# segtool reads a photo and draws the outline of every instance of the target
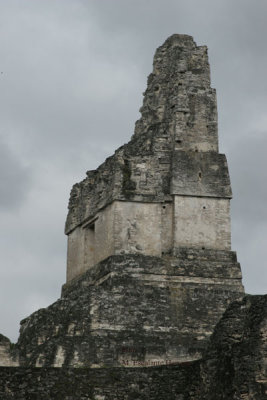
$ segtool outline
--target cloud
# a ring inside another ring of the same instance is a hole
[[[237,201],[234,204],[234,210],[235,218],[241,220],[246,220],[252,227],[258,224],[266,224],[267,218],[267,211],[266,207],[267,201],[267,185],[264,183],[267,182],[267,160],[266,156],[267,142],[267,127],[265,131],[253,132],[248,136],[243,138],[233,147],[229,153],[234,170],[232,177],[232,186],[234,187],[235,197]]]
[[[5,142],[0,138],[0,208],[0,212],[10,212],[17,208],[22,207],[27,198],[28,193],[30,189],[31,183],[31,172],[29,168],[23,164],[23,162],[16,156]]]

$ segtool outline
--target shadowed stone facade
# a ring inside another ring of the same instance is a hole
[[[57,368],[45,367],[41,368],[31,367],[24,368],[20,367],[13,368],[0,367],[0,400],[51,400],[128,400],[132,399],[151,400],[265,400],[267,393],[267,373],[266,369],[267,343],[266,327],[267,319],[267,295],[263,296],[246,296],[240,301],[232,303],[216,328],[205,353],[201,360],[181,363],[174,365],[162,365],[150,367],[145,367],[141,364],[139,368],[132,367],[98,368]]]
[[[13,398],[17,390],[18,398],[92,399],[97,400],[141,398],[139,399],[262,399],[266,388],[265,358],[266,354],[266,297],[244,297],[241,272],[235,253],[231,249],[230,204],[232,194],[226,157],[218,152],[216,91],[210,87],[210,73],[206,47],[196,45],[191,36],[173,34],[156,52],[141,111],[141,118],[136,122],[134,134],[129,142],[121,147],[96,170],[87,172],[87,178],[72,187],[65,230],[68,236],[67,281],[62,290],[61,298],[47,308],[39,310],[21,322],[20,336],[16,345],[11,345],[7,338],[0,338],[0,381],[5,387],[0,392],[6,399]],[[245,377],[247,361],[251,363],[249,374]],[[243,351],[245,342],[250,345],[248,352]],[[229,371],[236,374],[234,379],[229,378]],[[220,376],[224,380],[218,385]]]

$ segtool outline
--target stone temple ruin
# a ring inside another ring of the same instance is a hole
[[[230,217],[230,200],[232,195],[226,159],[224,155],[218,153],[216,91],[210,87],[210,75],[206,46],[197,47],[190,36],[172,36],[156,51],[153,72],[148,79],[148,85],[141,110],[142,117],[136,123],[135,132],[130,142],[120,148],[95,171],[88,171],[86,179],[72,188],[66,227],[68,242],[67,282],[84,272],[97,263],[112,255],[127,254],[140,254],[159,257],[173,253],[181,248],[199,250],[206,249],[225,252],[223,257],[232,257],[229,252],[231,248]],[[241,278],[238,273],[235,278]]]
[[[231,247],[230,202],[232,195],[226,156],[219,153],[218,141],[216,92],[210,85],[210,71],[206,46],[197,46],[190,35],[172,35],[156,52],[141,111],[141,117],[136,123],[134,134],[129,142],[121,147],[96,170],[87,172],[87,178],[72,187],[65,230],[68,237],[67,280],[60,299],[46,309],[41,309],[22,321],[18,343],[12,346],[6,337],[0,340],[0,383],[6,382],[1,394],[7,397],[17,393],[24,399],[28,393],[38,394],[35,398],[82,399],[213,399],[214,390],[218,399],[231,399],[234,394],[242,393],[243,399],[264,399],[266,387],[265,357],[267,352],[266,337],[266,296],[244,296],[240,266]],[[254,317],[253,328],[247,329]],[[241,350],[249,345],[249,352]],[[20,380],[26,383],[21,389]]]

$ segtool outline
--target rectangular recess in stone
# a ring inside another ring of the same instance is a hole
[[[227,162],[225,155],[212,152],[173,151],[171,184],[171,194],[180,195],[199,196],[227,198],[231,198],[232,194],[228,169]]]

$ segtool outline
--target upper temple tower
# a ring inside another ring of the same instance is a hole
[[[163,45],[158,48],[154,56],[153,71],[148,78],[148,83],[141,109],[141,117],[136,123],[134,135],[129,143],[121,147],[96,170],[87,172],[87,178],[80,183],[73,186],[70,199],[65,231],[68,237],[67,283],[68,282],[108,256],[123,254],[140,254],[160,257],[166,254],[173,254],[181,248],[224,250],[231,250],[230,211],[231,190],[226,157],[218,152],[216,91],[210,87],[210,71],[206,46],[197,46],[191,36],[175,34],[167,39]]]
[[[71,193],[65,231],[68,236],[67,283],[63,286],[61,298],[46,310],[41,310],[22,321],[19,343],[21,365],[84,367],[122,367],[151,366],[200,359],[204,353],[210,336],[229,303],[242,297],[244,292],[240,267],[235,252],[231,251],[230,206],[231,190],[226,157],[218,152],[216,95],[210,84],[210,75],[206,47],[196,45],[191,37],[186,35],[173,35],[156,51],[152,73],[148,78],[148,84],[141,109],[141,118],[136,122],[135,131],[130,142],[122,146],[96,170],[87,172],[87,177],[81,182],[74,185]]]

